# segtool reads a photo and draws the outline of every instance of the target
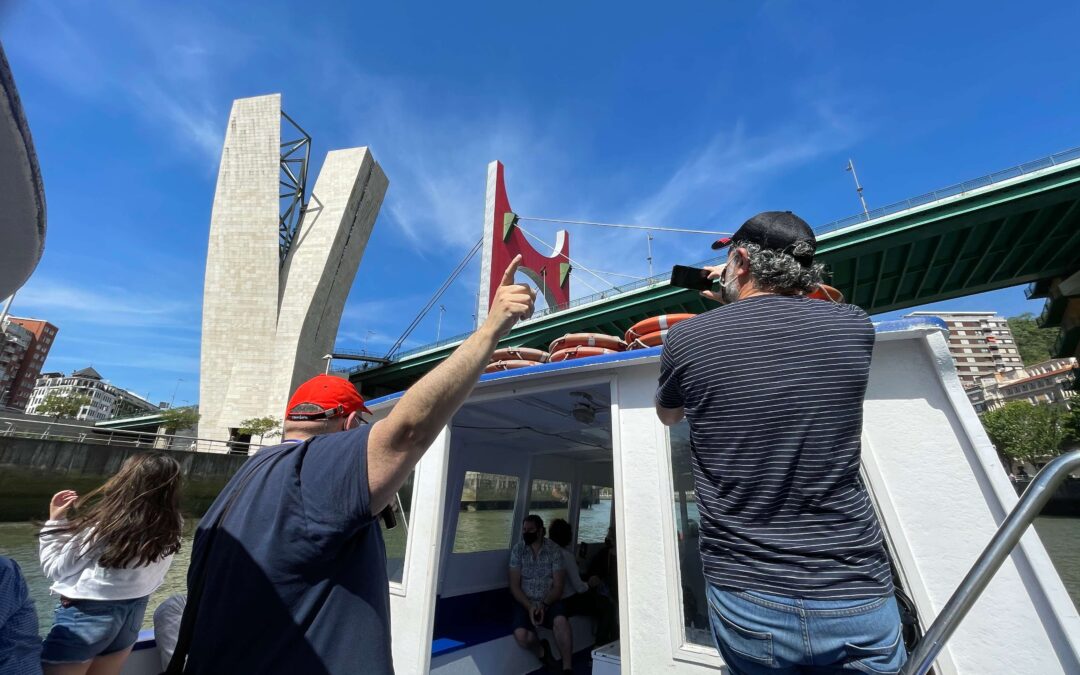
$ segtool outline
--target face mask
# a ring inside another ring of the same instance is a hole
[[[738,285],[737,278],[730,278],[729,271],[731,262],[725,269],[721,281],[721,285],[719,291],[721,299],[725,305],[735,302],[738,298],[739,289]]]
[[[526,545],[531,545],[537,541],[538,537],[538,533],[534,532],[523,532],[522,537],[523,540]]]

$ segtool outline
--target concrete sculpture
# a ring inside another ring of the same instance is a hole
[[[388,185],[387,178],[367,147],[329,151],[309,197],[306,182],[310,137],[282,112],[280,94],[234,100],[225,138],[211,218],[203,301],[199,437],[247,441],[237,431],[242,420],[269,415],[282,418],[289,393],[301,382],[322,370],[322,356],[333,351],[342,311]],[[291,132],[282,140],[283,125]]]

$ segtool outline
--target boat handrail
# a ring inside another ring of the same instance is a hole
[[[977,560],[915,648],[903,671],[904,675],[925,675],[951,635],[981,594],[1002,564],[1018,543],[1028,527],[1040,513],[1057,488],[1071,472],[1080,469],[1080,449],[1057,457],[1041,469],[1024,492],[1016,506],[1007,516]]]

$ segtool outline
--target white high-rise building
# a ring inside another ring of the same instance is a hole
[[[959,377],[965,389],[976,387],[983,377],[992,376],[997,372],[1021,368],[1023,364],[1006,319],[993,312],[942,312],[920,311],[905,315],[909,317],[938,317],[946,322],[949,332],[949,351],[955,363]]]
[[[44,414],[38,411],[48,396],[55,393],[64,396],[77,396],[86,397],[87,401],[78,412],[74,419],[96,421],[129,415],[134,413],[159,411],[159,407],[133,393],[106,382],[95,369],[89,367],[74,372],[69,376],[65,376],[61,373],[47,373],[38,379],[26,410],[27,414]]]

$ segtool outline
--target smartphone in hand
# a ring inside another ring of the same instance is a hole
[[[670,285],[700,291],[711,290],[713,285],[713,281],[709,279],[709,271],[704,269],[675,265],[672,270]]]

